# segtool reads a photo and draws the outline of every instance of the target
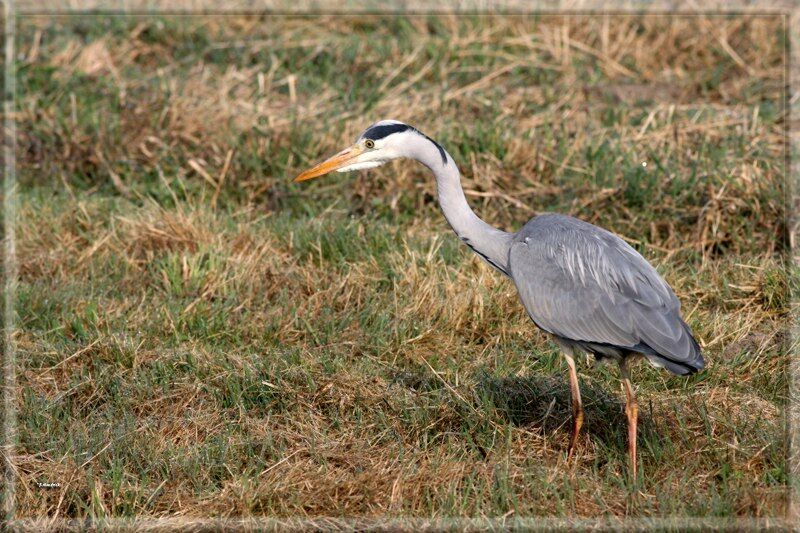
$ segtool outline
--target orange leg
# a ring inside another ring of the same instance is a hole
[[[625,411],[628,421],[628,437],[629,459],[631,467],[632,478],[635,481],[637,477],[637,433],[638,408],[638,404],[631,385],[629,373],[624,360],[620,364],[620,372],[622,379],[623,388],[626,395],[626,402]]]
[[[572,356],[564,353],[569,368],[570,384],[572,401],[573,421],[573,427],[568,456],[568,462],[572,459],[580,430],[583,424],[584,415],[578,379],[574,360]]]

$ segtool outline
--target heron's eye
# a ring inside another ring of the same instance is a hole
[[[368,138],[365,142],[365,144],[366,148],[370,149],[374,148],[375,144],[373,140],[369,139]]]

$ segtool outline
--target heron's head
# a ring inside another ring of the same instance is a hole
[[[299,182],[318,177],[334,171],[341,172],[373,168],[381,165],[390,160],[405,157],[405,148],[409,144],[410,136],[422,135],[414,128],[398,121],[392,120],[382,120],[370,126],[361,134],[353,145],[297,176],[294,181]]]

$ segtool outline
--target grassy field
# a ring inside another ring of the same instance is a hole
[[[554,517],[783,516],[787,507],[786,427],[789,279],[784,261],[788,243],[784,199],[784,32],[781,18],[474,16],[181,17],[20,18],[17,59],[19,200],[18,381],[17,517],[244,516],[303,517]],[[293,184],[290,179],[310,164],[347,146],[368,124],[386,117],[413,124],[445,146],[459,163],[472,206],[485,220],[507,230],[516,229],[534,214],[559,210],[620,233],[658,267],[681,299],[685,316],[705,350],[707,370],[685,380],[639,363],[632,369],[639,397],[641,477],[636,487],[627,480],[625,423],[616,368],[579,364],[588,421],[574,464],[566,464],[570,417],[566,366],[555,347],[526,317],[511,284],[458,243],[438,210],[432,178],[422,166],[398,161],[376,171]],[[41,489],[36,482],[58,482],[59,488]]]

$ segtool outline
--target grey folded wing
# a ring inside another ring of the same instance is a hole
[[[704,367],[700,348],[680,315],[680,303],[672,290],[651,265],[636,251],[616,235],[580,220],[560,215],[543,215],[532,220],[517,234],[509,252],[509,270],[526,310],[536,325],[560,338],[575,342],[590,351],[614,350],[640,352],[657,365],[679,374],[690,373]]]

